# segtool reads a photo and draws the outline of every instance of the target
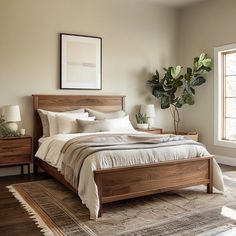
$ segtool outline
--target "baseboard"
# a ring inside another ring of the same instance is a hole
[[[236,168],[236,158],[232,157],[217,155],[215,155],[215,158],[218,163],[227,165],[231,166],[235,166]]]

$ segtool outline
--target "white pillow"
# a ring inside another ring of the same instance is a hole
[[[49,130],[49,126],[48,115],[47,117],[48,112],[52,113],[51,114],[55,113],[56,114],[75,113],[83,113],[86,111],[82,108],[80,109],[74,110],[62,112],[51,112],[46,110],[41,109],[37,109],[37,111],[40,117],[43,129],[43,137],[47,137],[50,136]]]
[[[125,116],[125,112],[123,110],[112,112],[103,112],[87,108],[85,109],[88,113],[89,112],[90,117],[91,116],[95,116],[96,118],[96,120],[108,119],[121,118]]]
[[[74,116],[76,117],[61,115],[56,115],[57,122],[58,126],[58,133],[62,134],[77,133],[79,132],[79,128],[78,126],[77,119],[82,120],[91,121],[95,120],[95,117],[82,117]]]
[[[111,119],[97,120],[93,121],[79,120],[77,118],[77,120],[79,127],[79,132],[85,133],[96,132],[102,132],[106,131],[115,132],[131,132],[135,131],[129,120],[129,116],[125,116],[124,118]]]
[[[58,126],[57,117],[62,116],[70,117],[76,119],[86,118],[88,117],[88,113],[87,112],[81,113],[67,113],[59,114],[61,113],[48,112],[47,115],[49,123],[49,132],[50,136],[52,136],[59,133]]]
[[[109,125],[109,131],[116,132],[131,132],[135,131],[135,130],[130,122],[129,117],[128,115],[122,118],[111,119],[107,119],[107,121]]]

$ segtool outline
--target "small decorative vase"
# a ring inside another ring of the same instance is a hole
[[[144,130],[148,129],[148,125],[149,127],[148,123],[143,123],[145,124],[137,124],[137,128],[140,129],[144,129]]]

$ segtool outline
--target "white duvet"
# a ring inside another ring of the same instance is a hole
[[[198,145],[194,145],[195,141],[189,140],[183,140],[181,145],[177,147],[175,146],[162,147],[150,149],[123,150],[103,151],[95,153],[86,158],[81,169],[80,174],[78,190],[78,194],[82,201],[88,208],[90,212],[90,219],[97,219],[99,208],[99,201],[97,187],[93,175],[93,171],[102,168],[121,167],[141,164],[156,163],[162,161],[192,158],[199,156],[208,156],[210,155],[204,146]],[[37,157],[45,161],[56,168],[60,171],[63,158],[61,150],[66,142],[71,139],[76,137],[93,134],[97,136],[102,133],[78,133],[76,134],[60,134],[44,139],[41,144],[39,149],[36,154]],[[213,162],[213,181],[214,187],[221,191],[225,190],[221,171],[215,160]],[[108,132],[101,132],[106,133]]]

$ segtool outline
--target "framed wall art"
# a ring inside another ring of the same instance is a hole
[[[61,68],[61,74],[60,89],[79,89],[100,90],[102,87],[102,38],[100,37],[85,36],[81,35],[68,34],[61,33],[60,38]]]

